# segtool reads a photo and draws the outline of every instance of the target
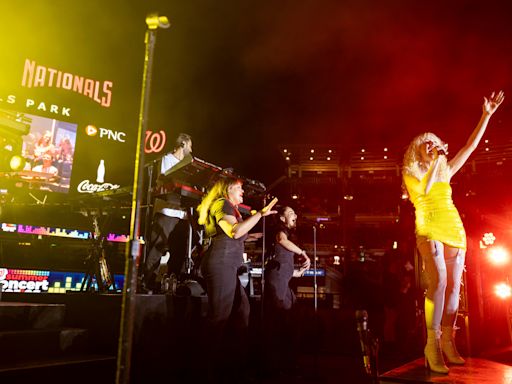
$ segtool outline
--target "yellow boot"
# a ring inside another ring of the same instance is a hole
[[[448,362],[452,364],[462,365],[465,364],[465,360],[461,356],[457,350],[455,343],[455,337],[456,327],[447,327],[443,326],[442,329],[441,344],[441,348]]]
[[[424,350],[425,358],[425,366],[434,372],[446,374],[450,371],[445,364],[440,344],[440,331],[427,329],[427,342]]]

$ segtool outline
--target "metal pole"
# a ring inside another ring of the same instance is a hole
[[[263,232],[262,241],[261,268],[261,282],[260,305],[260,326],[262,336],[265,332],[265,316],[266,316],[264,307],[265,283],[265,259],[266,245],[265,247],[266,239],[266,219],[265,215],[262,219],[262,234]],[[260,352],[261,356],[261,362],[262,370],[265,370],[265,365],[264,352],[262,347]],[[267,197],[268,196],[264,195],[263,200],[263,207],[267,206],[266,205]]]
[[[317,283],[317,240],[316,238],[317,234],[317,230],[316,226],[317,225],[313,226],[313,265],[314,277],[313,281],[314,287],[314,307],[315,313],[317,312],[318,304],[318,299],[317,297],[318,293],[317,288],[318,290]]]
[[[263,232],[262,240],[262,244],[261,267],[261,292],[260,296],[261,310],[261,319],[264,315],[264,309],[263,302],[264,298],[265,282],[265,263],[266,241],[266,217],[262,217],[262,234]],[[263,207],[265,207],[267,203],[267,198],[266,194],[263,198]]]
[[[188,242],[187,253],[186,268],[187,278],[190,278],[191,276],[193,266],[192,255],[193,230],[192,222],[193,218],[194,209],[193,207],[189,207],[187,214],[188,226]]]
[[[156,31],[157,27],[168,28],[170,25],[166,17],[152,14],[145,19],[148,26],[145,36],[145,54],[138,129],[132,196],[132,202],[130,226],[130,236],[125,251],[125,281],[123,291],[121,314],[120,333],[118,347],[116,378],[116,384],[129,383],[130,375],[133,333],[136,304],[137,271],[141,253],[140,226],[140,199],[142,187],[144,154],[143,137],[147,127],[147,119],[149,107],[150,88],[154,46],[156,38]]]
[[[151,222],[153,210],[152,198],[153,190],[153,176],[155,165],[154,161],[146,168],[147,178],[147,182],[148,190],[146,193],[145,223],[144,226],[143,235],[147,242],[149,241],[151,234],[150,232],[151,228]],[[146,245],[143,250],[143,253],[139,264],[145,265],[147,258],[148,246]],[[141,278],[142,276],[140,271],[138,271],[139,284],[142,284]]]

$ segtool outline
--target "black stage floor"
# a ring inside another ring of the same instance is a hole
[[[450,371],[448,375],[432,373],[426,370],[424,366],[424,359],[420,358],[381,375],[380,380],[381,383],[438,383],[461,384],[508,384],[512,383],[512,367],[507,365],[496,362],[478,358],[467,358],[465,366],[450,366]]]
[[[379,383],[416,383],[491,384],[512,383],[512,355],[504,353],[487,359],[481,358],[470,358],[464,367],[453,367],[448,375],[431,374],[423,367],[423,358],[419,358],[417,351],[407,355],[391,347],[382,346],[379,363],[381,375],[376,379],[370,379],[364,373],[359,343],[352,311],[321,309],[316,313],[310,308],[305,308],[300,318],[302,338],[295,371],[270,375],[262,373],[262,357],[265,353],[257,325],[258,317],[258,303],[251,303],[254,307],[249,345],[251,351],[248,376],[252,381],[243,380],[239,383],[251,382],[265,384],[292,383],[348,383],[352,384]],[[144,383],[165,378],[174,383],[189,383],[204,382],[205,352],[199,329],[203,326],[206,306],[201,298],[178,298],[162,295],[137,295],[132,367],[132,383]],[[75,294],[22,295],[4,294],[0,306],[14,314],[20,312],[14,302],[61,304],[55,318],[63,321],[65,327],[78,327],[87,329],[96,352],[115,357],[117,350],[121,299],[121,295]],[[7,317],[2,324],[12,327],[12,321]],[[48,323],[52,318],[46,315],[42,318]],[[63,304],[66,309],[64,314],[60,309]]]

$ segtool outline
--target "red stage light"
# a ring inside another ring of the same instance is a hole
[[[509,253],[505,248],[498,246],[496,247],[490,248],[488,252],[488,258],[491,263],[495,265],[502,265],[506,264],[510,261],[510,257]]]
[[[508,283],[503,282],[496,284],[494,287],[494,293],[500,298],[504,300],[510,298],[512,295],[512,289],[511,287]]]
[[[490,233],[484,233],[483,237],[482,238],[483,243],[487,246],[492,245],[493,245],[496,239],[496,238],[492,232],[488,232]]]

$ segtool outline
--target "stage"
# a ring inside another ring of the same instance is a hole
[[[424,365],[424,358],[420,358],[387,372],[379,377],[379,383],[434,383],[467,384],[510,384],[512,381],[512,367],[507,365],[479,358],[467,358],[465,366],[457,366],[453,365],[449,366],[450,370],[448,375],[433,373],[427,370]]]
[[[22,294],[4,293],[0,306],[0,339],[10,346],[11,352],[0,365],[0,378],[20,381],[34,379],[46,371],[50,377],[61,377],[69,382],[77,382],[77,374],[88,378],[95,368],[101,371],[102,379],[96,382],[112,383],[115,374],[120,315],[121,295],[81,293],[53,294]],[[335,383],[344,382],[352,384],[377,383],[414,383],[499,384],[512,382],[512,367],[507,365],[511,357],[502,353],[498,356],[487,355],[489,359],[469,357],[465,366],[451,367],[449,375],[430,374],[424,367],[422,358],[415,359],[403,365],[404,355],[400,361],[393,358],[391,349],[382,349],[380,355],[381,375],[376,379],[369,378],[365,373],[352,312],[322,308],[315,314],[307,302],[301,317],[301,339],[297,373],[268,378],[259,371],[264,348],[261,344],[261,332],[258,321],[260,312],[259,301],[251,300],[250,352],[252,373],[260,384],[285,383]],[[206,358],[203,336],[206,302],[204,297],[180,297],[169,295],[137,295],[133,348],[131,383],[142,383],[161,378],[162,374],[171,381],[180,383],[199,382],[204,379]]]

